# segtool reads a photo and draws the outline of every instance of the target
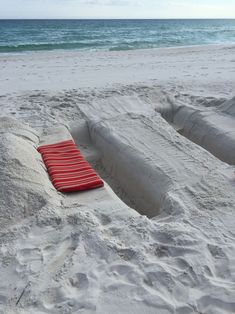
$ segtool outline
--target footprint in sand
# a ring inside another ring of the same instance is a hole
[[[69,281],[72,287],[76,287],[77,289],[82,290],[87,289],[89,285],[89,282],[86,274],[82,273],[78,273],[73,276],[75,277],[70,278]]]
[[[99,222],[100,220],[101,225],[105,226],[111,223],[112,221],[111,217],[110,217],[107,215],[103,214],[99,214],[98,216]]]
[[[29,269],[32,273],[36,273],[40,271],[42,265],[43,259],[40,249],[36,248],[24,248],[17,253],[17,257],[16,257],[19,264],[19,265],[16,269],[17,272],[22,272],[25,268]]]
[[[63,286],[60,286],[55,288],[49,292],[43,302],[46,309],[51,309],[54,307],[57,312],[55,313],[74,313],[82,309],[85,310],[92,311],[92,312],[96,310],[97,298],[97,288],[95,280],[90,278],[84,273],[79,272],[70,277]]]

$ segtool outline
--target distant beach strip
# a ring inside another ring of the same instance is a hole
[[[197,19],[195,20],[0,20],[0,53],[6,53],[30,51],[71,50],[99,50],[114,51],[143,49],[163,47],[173,47],[197,45],[210,44],[224,44],[235,43],[235,19],[202,20]]]

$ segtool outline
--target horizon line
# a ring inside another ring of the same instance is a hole
[[[132,18],[134,17],[130,18],[104,18],[96,17],[98,18],[93,17],[89,18],[90,17],[84,18],[39,18],[1,18],[0,16],[0,20],[235,20],[235,17],[213,17],[208,18],[204,17],[197,17],[189,18],[191,17],[186,17],[170,18],[172,17],[166,18]]]

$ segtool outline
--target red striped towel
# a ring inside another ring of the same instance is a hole
[[[38,147],[38,150],[41,154],[44,162],[46,166],[52,182],[56,189],[61,192],[71,192],[87,190],[102,187],[104,183],[94,170],[81,154],[73,140],[65,141],[53,144],[45,145]]]

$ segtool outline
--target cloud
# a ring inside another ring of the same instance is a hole
[[[85,18],[219,18],[235,18],[235,0],[6,0],[0,0],[0,18]]]

